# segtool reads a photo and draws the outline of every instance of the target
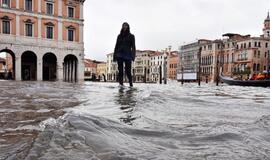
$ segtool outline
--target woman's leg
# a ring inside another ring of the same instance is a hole
[[[132,61],[125,61],[125,71],[129,81],[130,86],[132,87],[133,86],[132,79],[131,69],[132,65]]]
[[[123,61],[121,60],[119,60],[117,61],[118,65],[118,73],[119,71],[118,76],[118,81],[120,85],[123,85]]]

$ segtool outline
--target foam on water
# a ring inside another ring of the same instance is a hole
[[[0,90],[1,95],[0,108],[0,159],[58,159],[69,159],[73,160],[84,159],[120,160],[137,159],[164,159],[168,160],[185,159],[211,159],[215,160],[240,159],[270,159],[270,109],[270,88],[260,88],[246,87],[203,85],[199,87],[194,84],[186,84],[182,86],[178,83],[172,83],[168,85],[146,84],[135,84],[135,88],[119,87],[115,84],[105,83],[86,83],[82,85],[62,83],[25,83],[1,81]]]

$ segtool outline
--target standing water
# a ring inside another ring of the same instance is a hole
[[[172,83],[168,85],[144,84],[135,84],[134,88],[123,87],[119,88],[117,84],[105,83],[90,83],[80,84],[33,82],[18,82],[0,81],[0,159],[14,160],[21,159],[31,160],[35,159],[48,160],[83,160],[88,159],[99,160],[146,160],[150,159],[165,160],[191,159],[196,160],[215,160],[242,159],[247,160],[270,159],[270,88],[260,88],[246,87],[203,85],[199,87],[194,84],[186,84],[182,86],[178,83]]]

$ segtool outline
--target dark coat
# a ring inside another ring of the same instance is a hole
[[[118,61],[119,59],[126,60],[130,60],[134,61],[136,53],[135,38],[136,37],[132,34],[128,34],[130,35],[124,36],[118,35],[113,57],[114,61]]]

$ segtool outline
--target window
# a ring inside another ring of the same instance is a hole
[[[25,35],[29,37],[32,37],[33,35],[33,29],[32,24],[27,23],[26,25],[25,23]]]
[[[32,11],[32,0],[25,0],[25,10],[30,11]]]
[[[268,46],[268,43],[265,43],[265,48],[269,47]]]
[[[261,47],[261,42],[258,42],[258,47]]]
[[[68,17],[70,18],[74,18],[74,8],[72,7],[68,7]]]
[[[47,26],[46,29],[46,38],[49,39],[53,39],[53,26]]]
[[[5,34],[10,34],[10,21],[3,20],[2,23],[2,33]]]
[[[251,45],[251,43],[250,41],[248,46],[249,46],[250,49]]]
[[[4,7],[8,7],[9,9],[10,5],[10,0],[2,0],[2,6]]]
[[[53,4],[51,3],[46,3],[46,14],[52,15],[53,13]]]
[[[257,67],[255,63],[253,65],[253,71],[256,71],[256,67]]]
[[[257,71],[260,71],[260,64],[257,64]]]
[[[68,29],[68,41],[74,41],[74,30],[72,29]]]

